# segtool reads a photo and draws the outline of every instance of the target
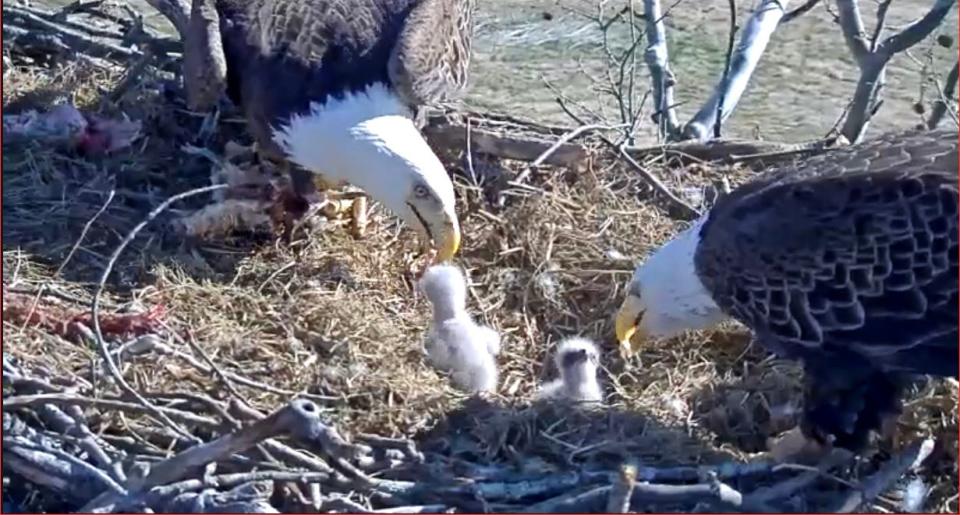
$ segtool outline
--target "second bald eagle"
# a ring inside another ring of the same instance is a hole
[[[628,353],[635,349],[630,338],[667,337],[684,330],[706,328],[729,316],[753,329],[760,344],[782,357],[802,360],[805,373],[804,409],[800,429],[814,447],[830,443],[857,451],[866,443],[869,431],[878,429],[900,411],[900,396],[910,375],[958,376],[958,134],[955,129],[887,134],[872,141],[826,153],[774,171],[722,197],[704,217],[653,254],[635,272],[615,322],[617,336]]]

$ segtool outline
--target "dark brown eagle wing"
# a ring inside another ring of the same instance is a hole
[[[450,100],[457,97],[466,87],[472,42],[474,0],[418,0],[407,17],[401,34],[392,50],[388,66],[389,76],[394,87],[410,106],[428,105]]]
[[[957,374],[958,301],[958,242],[957,131],[943,130],[889,134],[863,144],[833,151],[775,172],[726,196],[715,206],[701,232],[702,240],[696,258],[698,273],[722,309],[752,327],[772,348],[800,358],[810,352],[855,354],[884,369],[953,375]]]

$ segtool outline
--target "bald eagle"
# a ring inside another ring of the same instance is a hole
[[[452,259],[460,245],[460,232],[452,183],[445,169],[414,123],[421,106],[455,97],[465,87],[470,54],[474,0],[194,0],[184,59],[188,96],[200,97],[218,89],[203,82],[224,80],[227,96],[242,108],[260,153],[270,159],[294,165],[290,170],[294,184],[303,185],[312,175],[321,191],[347,184],[357,186],[417,231],[425,243],[432,241],[439,261]],[[198,57],[211,50],[223,57],[218,61]]]
[[[707,328],[730,316],[751,328],[761,346],[782,357],[801,361],[804,371],[804,406],[799,430],[803,437],[822,451],[831,445],[859,452],[868,443],[868,434],[898,416],[904,383],[917,375],[958,376],[958,132],[954,130],[893,132],[864,143],[832,151],[773,171],[719,199],[707,214],[654,253],[636,269],[615,320],[616,335],[625,354],[635,353],[643,339],[672,336],[683,330]]]

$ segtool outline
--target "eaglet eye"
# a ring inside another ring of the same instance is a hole
[[[418,198],[425,198],[429,196],[429,191],[427,187],[423,185],[416,185],[414,188],[414,195]]]

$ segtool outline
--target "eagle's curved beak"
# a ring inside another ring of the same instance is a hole
[[[451,261],[460,248],[461,236],[459,221],[454,208],[443,205],[431,204],[419,209],[412,201],[408,201],[405,213],[402,217],[417,233],[420,238],[421,248],[423,252],[431,254],[430,264],[434,264]]]
[[[637,352],[647,337],[643,322],[644,309],[641,299],[635,295],[628,294],[618,311],[615,320],[615,327],[616,337],[619,343],[622,357],[627,358]]]
[[[436,262],[442,262],[450,261],[455,256],[459,249],[461,240],[460,230],[458,220],[454,217],[443,222],[439,230],[435,233],[437,240],[435,243],[437,246],[437,251]]]

